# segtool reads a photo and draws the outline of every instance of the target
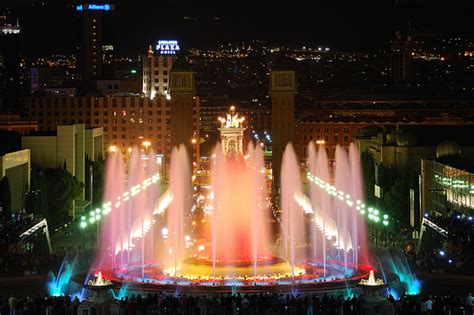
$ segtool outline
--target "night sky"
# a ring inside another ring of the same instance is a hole
[[[338,49],[350,50],[380,47],[391,38],[395,30],[406,31],[410,24],[416,31],[473,36],[472,19],[474,15],[474,0],[370,0],[348,1],[337,0],[325,1],[280,1],[258,0],[249,1],[157,0],[115,0],[116,12],[110,14],[106,24],[106,39],[103,44],[113,43],[121,56],[142,53],[148,45],[161,38],[178,38],[185,47],[199,47],[232,41],[259,39],[291,44],[326,44]],[[19,15],[22,26],[22,50],[26,56],[39,56],[57,52],[73,53],[78,41],[78,20],[73,8],[76,2],[60,0],[3,0],[0,7],[4,12],[7,7],[15,14]]]

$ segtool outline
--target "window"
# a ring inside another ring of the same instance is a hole
[[[344,142],[349,142],[349,136],[348,135],[344,135]]]
[[[338,142],[339,140],[338,135],[335,135],[334,138],[334,142]]]
[[[323,132],[324,130],[324,133],[328,133],[329,132],[329,128],[324,128]]]
[[[349,128],[343,128],[343,132],[345,133],[349,133]]]

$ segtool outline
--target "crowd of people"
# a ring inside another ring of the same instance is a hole
[[[424,271],[432,273],[468,273],[472,272],[472,266],[469,262],[474,260],[474,221],[472,216],[468,216],[458,213],[452,213],[445,215],[433,215],[425,214],[426,218],[447,232],[447,239],[445,243],[427,250],[422,247],[417,254],[415,260],[417,267]]]
[[[276,314],[299,314],[303,315],[324,314],[330,315],[365,314],[364,307],[366,301],[364,296],[345,298],[341,295],[317,294],[302,296],[295,296],[273,293],[275,294],[260,294],[246,295],[238,294],[230,295],[200,296],[149,294],[145,297],[132,295],[121,299],[113,304],[115,308],[115,313],[127,315],[142,314],[225,315]],[[396,314],[427,314],[473,315],[474,298],[470,293],[465,297],[453,295],[445,296],[404,296],[396,301],[391,295],[386,299],[393,304]],[[54,297],[49,296],[30,298],[18,298],[11,296],[5,299],[0,298],[0,314],[13,314],[17,315],[30,314],[77,315],[81,301],[76,297],[72,299],[68,296]],[[109,303],[108,311],[112,310]]]

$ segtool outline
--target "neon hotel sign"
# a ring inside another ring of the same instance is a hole
[[[177,40],[159,40],[157,45],[156,46],[156,50],[160,52],[160,54],[165,55],[172,55],[176,54],[180,51],[180,47]]]

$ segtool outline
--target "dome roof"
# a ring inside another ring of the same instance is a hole
[[[445,157],[460,156],[462,152],[461,148],[456,142],[447,140],[442,142],[436,147],[436,157],[438,158]]]

